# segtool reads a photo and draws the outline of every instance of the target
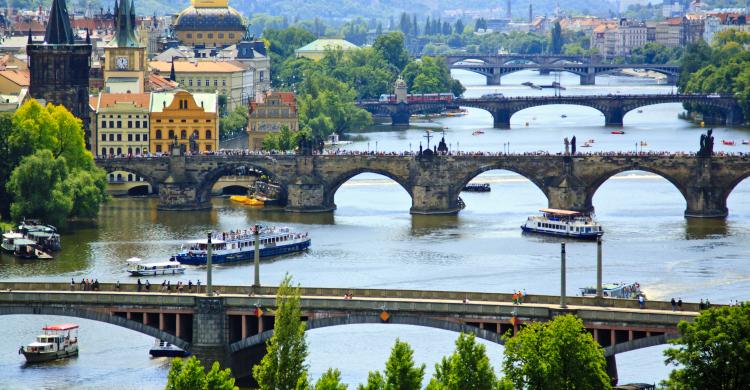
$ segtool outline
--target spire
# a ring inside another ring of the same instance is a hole
[[[176,81],[175,67],[174,64],[174,57],[172,57],[172,59],[170,75],[169,79],[174,82],[175,81]]]
[[[135,25],[135,14],[133,1],[121,0],[119,4],[117,0],[115,2],[114,28],[115,32],[113,39],[110,45],[118,47],[140,47],[134,33]]]
[[[29,27],[28,34],[28,39],[27,44],[33,44],[33,41],[31,29]]]
[[[87,27],[86,31],[86,35],[85,42],[87,44],[91,44],[90,33],[90,31]]]
[[[50,15],[45,36],[45,41],[49,44],[74,44],[74,36],[72,31],[69,17],[65,0],[53,0],[50,12]]]

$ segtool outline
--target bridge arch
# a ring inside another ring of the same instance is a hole
[[[748,172],[743,172],[733,180],[729,184],[725,189],[723,196],[725,206],[729,197],[736,188],[743,182],[750,177],[750,170],[746,171]],[[750,183],[749,184],[750,187]]]
[[[191,350],[191,343],[165,331],[144,324],[133,320],[107,313],[92,310],[88,310],[75,307],[67,307],[47,305],[15,305],[0,307],[0,315],[50,315],[80,318],[107,323],[118,326],[156,338],[166,341],[188,352]]]
[[[455,202],[459,203],[458,199],[460,194],[465,186],[471,181],[482,174],[493,170],[507,171],[518,175],[529,181],[540,190],[547,200],[549,200],[549,196],[545,190],[545,185],[540,179],[522,170],[503,162],[498,163],[483,165],[463,176],[460,181],[457,182],[458,186],[454,188],[453,192],[455,195]]]
[[[211,191],[218,180],[225,176],[234,176],[240,173],[244,175],[252,173],[258,176],[265,175],[280,186],[281,190],[279,196],[279,204],[286,204],[287,188],[286,183],[280,180],[272,171],[254,163],[246,162],[238,162],[236,163],[228,163],[218,164],[217,168],[212,169],[203,175],[196,192],[196,196],[199,203],[210,202]]]
[[[100,166],[106,173],[109,176],[111,173],[120,171],[132,174],[142,178],[150,185],[153,190],[158,187],[154,184],[158,182],[154,178],[147,174],[143,174],[141,171],[126,164],[108,164]]]
[[[383,322],[379,315],[375,314],[369,315],[349,315],[316,319],[307,321],[305,331],[327,327],[361,324],[391,324],[408,325],[433,328],[451,331],[459,333],[472,333],[477,337],[495,343],[503,344],[501,335],[492,331],[460,323],[423,317],[403,315],[393,316],[389,318],[387,322]],[[266,340],[270,339],[273,334],[273,330],[268,330],[261,333],[230,344],[229,350],[232,354],[237,353],[249,348],[264,344]]]
[[[378,168],[360,167],[343,173],[331,179],[329,183],[326,184],[324,199],[324,205],[331,208],[335,208],[335,194],[343,184],[358,175],[364,173],[371,173],[380,175],[390,179],[397,183],[402,188],[406,191],[409,197],[413,199],[413,193],[408,178],[401,177],[387,170]]]
[[[588,208],[592,210],[594,209],[593,202],[594,197],[600,186],[616,175],[621,173],[633,171],[643,171],[656,175],[672,184],[680,193],[687,204],[688,200],[688,192],[685,186],[685,184],[668,174],[656,168],[642,165],[635,163],[633,165],[619,168],[608,171],[595,178],[587,187],[587,194],[585,203]]]

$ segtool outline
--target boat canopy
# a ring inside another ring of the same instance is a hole
[[[126,260],[126,262],[131,263],[137,263],[142,261],[142,259],[137,257],[131,257]]]
[[[198,239],[196,240],[192,240],[187,243],[194,244],[207,244],[207,239]],[[218,239],[212,239],[211,241],[212,245],[219,244],[224,244],[225,242],[224,240]]]
[[[25,236],[21,233],[13,232],[9,232],[7,233],[3,233],[2,236],[4,238],[13,239],[22,238]]]
[[[63,323],[65,324],[59,324],[46,326],[42,329],[44,330],[51,331],[62,331],[75,329],[79,328],[79,324],[67,323]]]
[[[142,268],[155,267],[178,267],[182,264],[176,261],[167,261],[165,262],[161,262],[147,263],[137,264],[137,266]]]
[[[572,216],[581,215],[584,213],[577,211],[570,210],[556,209],[548,208],[544,208],[539,210],[540,212],[564,216]]]
[[[37,244],[37,242],[33,240],[27,239],[18,239],[14,240],[14,245],[18,246],[29,245],[33,245]]]

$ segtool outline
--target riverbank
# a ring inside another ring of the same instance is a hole
[[[623,69],[616,73],[622,76],[632,77],[649,78],[658,80],[662,80],[667,78],[667,76],[661,73],[656,72],[648,70]]]

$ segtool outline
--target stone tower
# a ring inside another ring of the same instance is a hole
[[[146,46],[137,39],[135,33],[136,24],[135,19],[134,2],[126,0],[119,2],[115,0],[114,37],[104,48],[105,59],[104,68],[105,91],[113,93],[145,93],[147,77],[147,59]]]
[[[85,132],[86,147],[90,147],[89,100],[89,73],[91,65],[92,46],[87,34],[86,42],[76,42],[72,30],[65,0],[53,0],[44,42],[33,42],[30,35],[27,46],[27,54],[29,58],[30,82],[29,94],[32,98],[44,100],[45,102],[64,105],[74,116],[81,119]]]
[[[407,102],[407,84],[403,79],[399,77],[396,81],[394,87],[395,98],[397,103]]]

